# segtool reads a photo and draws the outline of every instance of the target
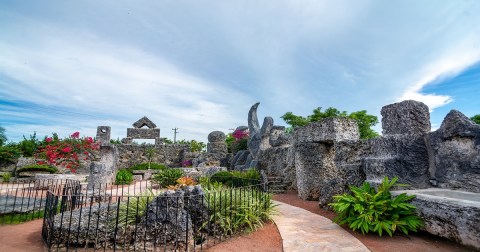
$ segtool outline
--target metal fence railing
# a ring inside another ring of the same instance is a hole
[[[36,219],[43,218],[44,211],[47,199],[48,191],[56,195],[81,195],[87,192],[86,184],[83,184],[76,180],[66,179],[46,179],[33,182],[25,183],[0,183],[0,224],[14,224],[28,221]],[[150,187],[149,181],[135,182],[135,186],[128,187],[109,184],[104,184],[92,189],[97,192],[101,189],[103,193],[111,195],[137,193]],[[70,203],[75,204],[72,200]]]
[[[50,190],[46,193],[42,237],[49,250],[99,250],[184,251],[195,251],[202,250],[222,241],[232,235],[248,228],[253,229],[260,223],[268,218],[271,207],[271,196],[265,183],[255,182],[249,182],[230,187],[208,186],[204,189],[200,186],[191,186],[169,190],[155,188],[148,184],[144,187],[130,186],[114,188],[106,186],[88,190],[81,187],[68,189],[61,192]]]

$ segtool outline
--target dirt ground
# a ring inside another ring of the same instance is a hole
[[[364,235],[350,231],[347,227],[346,229],[369,248],[372,252],[385,252],[404,251],[415,252],[470,251],[474,250],[459,245],[448,240],[425,233],[419,233],[406,236],[402,235],[386,236],[380,237],[374,234]],[[255,232],[236,236],[228,240],[207,249],[206,251],[213,252],[229,251],[234,252],[248,252],[252,251],[265,252],[273,252],[282,251],[282,239],[275,224],[269,223]],[[0,226],[0,251],[13,252],[21,251],[36,252],[42,252],[47,251],[43,246],[41,235],[42,220],[36,220],[22,224]],[[273,196],[275,200],[296,206],[331,219],[336,215],[332,212],[318,208],[318,202],[312,201],[304,201],[299,198],[296,192],[291,191],[287,193]]]
[[[26,223],[13,225],[4,225],[0,226],[0,251],[5,252],[18,252],[22,251],[35,252],[40,252],[49,251],[46,249],[44,249],[43,242],[41,236],[41,232],[43,220],[39,218],[39,220],[30,221]]]

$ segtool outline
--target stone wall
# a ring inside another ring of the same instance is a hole
[[[155,154],[153,155],[152,162],[159,163],[163,163],[170,167],[180,167],[183,160],[183,154],[189,150],[189,145],[174,144],[168,145],[152,145],[144,144],[142,145],[117,145],[118,154],[118,158],[116,161],[116,165],[117,169],[126,168],[138,164],[148,162],[147,150],[152,148],[155,150]]]

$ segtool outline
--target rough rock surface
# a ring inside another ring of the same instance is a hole
[[[367,181],[377,184],[386,176],[390,178],[397,176],[399,177],[399,182],[408,184],[413,188],[426,188],[430,186],[429,180],[430,178],[428,170],[429,168],[429,158],[426,144],[422,136],[408,135],[389,135],[372,139],[365,141],[363,153],[361,153],[363,170],[365,171]]]
[[[134,123],[131,125],[135,128],[141,128],[145,126],[148,128],[152,129],[157,127],[155,123],[154,123],[148,118],[144,116]]]
[[[313,122],[305,126],[296,129],[293,136],[295,143],[310,143],[314,142],[333,143],[334,141],[353,140],[358,140],[359,136],[358,125],[354,120],[347,118],[326,118],[320,121]]]
[[[222,154],[225,156],[228,152],[227,144],[224,142],[214,142],[212,143],[207,143],[207,153],[214,154]]]
[[[401,193],[415,194],[416,198],[412,200],[411,204],[417,207],[417,214],[424,219],[425,223],[424,229],[429,233],[447,238],[453,240],[462,244],[474,247],[480,249],[480,218],[480,195],[477,193],[459,192],[463,195],[455,195],[457,192],[453,190],[439,189],[431,189],[435,191],[441,191],[440,196],[430,196],[425,193],[425,190],[410,190],[393,192],[394,196]],[[450,194],[452,194],[448,197],[444,197]]]
[[[219,131],[212,131],[208,136],[208,140],[210,143],[225,142],[226,136],[223,132]]]
[[[96,137],[96,141],[101,143],[100,144],[101,146],[110,144],[111,132],[111,127],[109,126],[98,126],[97,129]]]
[[[445,118],[440,128],[436,131],[429,134],[429,137],[433,151],[434,161],[434,166],[432,170],[439,187],[459,189],[474,192],[480,192],[480,125],[476,124],[464,115],[458,111],[452,109]]]
[[[337,149],[337,145],[347,140],[353,141],[358,140],[359,136],[358,127],[355,121],[347,118],[328,118],[321,121],[312,123],[306,126],[297,129],[294,133],[294,155],[298,192],[300,198],[307,200],[320,200],[320,207],[331,201],[331,196],[336,193],[341,192],[351,183],[347,176],[353,173],[358,173],[360,166],[357,159],[355,165],[348,165],[346,150]],[[337,155],[338,151],[342,156]]]
[[[148,162],[147,150],[151,148],[155,148],[155,154],[153,157],[152,162],[159,163],[163,163],[170,167],[177,167],[181,166],[182,161],[184,152],[188,152],[189,148],[189,145],[173,144],[167,145],[117,145],[118,153],[118,158],[116,162],[116,167],[121,168],[126,168],[138,164]]]
[[[382,107],[381,111],[383,135],[398,134],[419,134],[421,135],[430,132],[431,128],[430,119],[430,115],[428,106],[421,102],[410,100],[392,104]]]

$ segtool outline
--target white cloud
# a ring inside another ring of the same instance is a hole
[[[447,95],[425,94],[421,92],[424,87],[430,84],[434,84],[443,80],[457,75],[469,67],[480,61],[480,35],[477,34],[469,36],[457,45],[451,47],[448,51],[444,52],[436,59],[422,67],[417,73],[417,79],[404,93],[398,100],[404,100],[411,99],[423,102],[428,105],[431,111],[432,111],[436,108],[443,106],[453,101],[452,97]]]

